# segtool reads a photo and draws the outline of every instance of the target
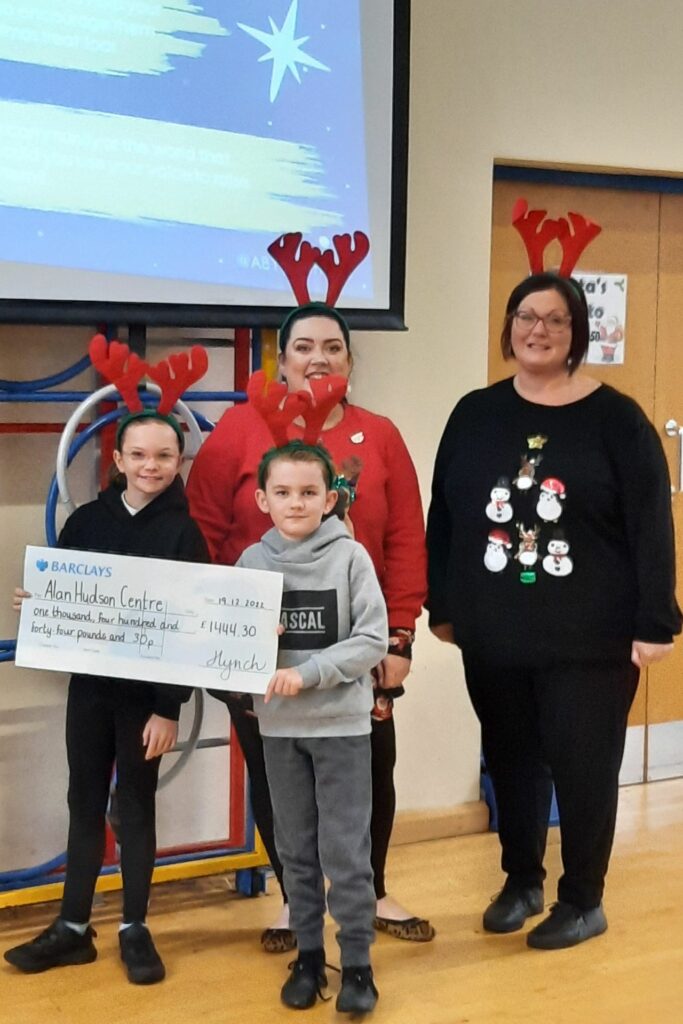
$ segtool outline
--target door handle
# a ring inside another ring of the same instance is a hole
[[[678,437],[679,441],[678,454],[678,486],[671,485],[671,492],[674,494],[683,490],[683,426],[679,426],[676,420],[672,418],[665,423],[664,428],[666,434],[670,437]]]

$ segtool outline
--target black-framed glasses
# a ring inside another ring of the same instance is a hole
[[[552,313],[546,316],[539,316],[529,311],[518,311],[512,314],[519,330],[525,333],[530,333],[535,327],[537,323],[541,322],[548,334],[557,334],[561,333],[571,326],[572,320],[571,316],[557,313]]]

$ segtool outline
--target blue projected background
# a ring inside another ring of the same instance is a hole
[[[178,0],[167,3],[151,0],[13,0],[0,0],[0,130],[4,145],[0,168],[0,298],[13,298],[283,305],[292,294],[281,270],[267,255],[267,245],[282,232],[300,230],[309,241],[327,248],[333,234],[361,229],[371,235],[374,254],[378,243],[371,226],[389,223],[391,127],[384,118],[372,146],[383,155],[385,169],[370,175],[366,148],[367,117],[390,110],[393,2],[369,0],[387,11],[386,31],[373,76],[363,67],[363,47],[379,43],[362,37],[361,0]],[[344,293],[345,305],[387,306],[387,283],[369,258],[353,275]],[[313,271],[310,290],[324,292],[324,279]],[[386,254],[374,263],[389,264]]]

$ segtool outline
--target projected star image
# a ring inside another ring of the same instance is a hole
[[[269,16],[272,33],[268,33],[238,22],[239,28],[266,46],[269,51],[260,57],[258,61],[273,60],[273,65],[269,96],[271,104],[277,98],[285,73],[289,69],[297,82],[301,81],[297,65],[309,67],[324,71],[330,71],[329,67],[303,51],[300,46],[309,40],[310,36],[295,37],[298,0],[293,0],[281,29],[278,28],[273,19]]]

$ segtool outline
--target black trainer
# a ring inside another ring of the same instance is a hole
[[[89,925],[83,935],[67,925],[58,917],[51,925],[32,940],[7,950],[4,954],[4,959],[24,973],[39,973],[54,967],[92,963],[97,957],[97,951],[92,940],[96,933]]]
[[[281,989],[281,1000],[285,1006],[295,1009],[307,1009],[314,1005],[318,996],[325,999],[321,992],[327,985],[327,978],[325,970],[325,954],[323,948],[311,950],[300,950],[297,960],[292,962],[288,966],[291,972],[290,976]]]
[[[336,1001],[336,1011],[356,1014],[370,1013],[374,1008],[379,997],[378,991],[374,983],[372,968],[368,965],[358,967],[342,967],[341,988]]]
[[[573,946],[604,933],[608,926],[602,905],[584,911],[570,903],[559,901],[552,906],[548,916],[527,934],[527,943],[531,948],[546,949],[561,949]]]
[[[543,911],[544,905],[543,889],[539,887],[520,887],[509,884],[495,897],[483,915],[483,926],[486,931],[497,933],[508,933],[521,929],[528,917],[539,914]]]
[[[162,981],[165,976],[165,967],[156,949],[149,930],[143,923],[135,922],[119,932],[119,938],[121,958],[126,967],[128,979],[131,983],[141,985],[152,984]]]

